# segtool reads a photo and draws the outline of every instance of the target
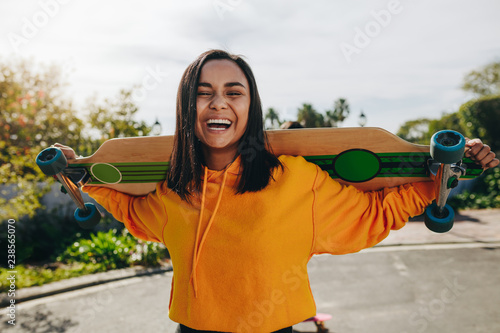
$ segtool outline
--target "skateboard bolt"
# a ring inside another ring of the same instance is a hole
[[[453,176],[455,177],[451,177],[448,181],[448,188],[450,189],[454,188],[458,185],[458,181],[457,177]]]

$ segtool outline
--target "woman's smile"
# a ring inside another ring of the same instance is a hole
[[[228,60],[211,60],[206,62],[201,71],[197,92],[197,117],[195,131],[195,135],[201,142],[206,162],[210,164],[213,160],[217,161],[215,168],[222,164],[226,165],[234,160],[238,152],[238,144],[246,130],[250,105],[250,95],[249,86],[246,76],[235,62]]]
[[[218,131],[222,131],[226,130],[232,125],[232,121],[231,121],[227,119],[210,119],[206,122],[208,127],[211,130]]]

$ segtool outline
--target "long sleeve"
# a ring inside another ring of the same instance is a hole
[[[87,193],[93,198],[118,220],[124,223],[127,228],[134,236],[144,240],[151,241],[161,242],[163,237],[162,232],[168,218],[162,198],[162,193],[163,185],[159,183],[155,191],[145,196],[133,196],[104,187],[84,187],[83,191]]]
[[[410,217],[421,214],[434,198],[434,183],[428,182],[409,184],[394,188],[387,188],[372,192],[362,192],[351,186],[343,186],[329,178],[327,173],[317,168],[317,174],[314,187],[313,221],[315,233],[312,253],[323,253],[342,254],[356,252],[374,245],[383,240],[389,233],[391,229],[399,229],[403,227]]]

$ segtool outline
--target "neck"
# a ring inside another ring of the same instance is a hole
[[[204,157],[206,166],[211,170],[219,171],[225,169],[228,165],[234,161],[237,155],[237,151],[228,151],[213,149],[203,149]]]

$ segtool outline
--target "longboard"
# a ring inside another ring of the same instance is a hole
[[[332,178],[345,185],[352,185],[364,191],[368,191],[420,181],[434,181],[436,185],[436,201],[426,209],[425,220],[428,228],[437,232],[446,232],[452,228],[454,216],[453,209],[446,204],[446,200],[452,188],[456,186],[459,178],[472,179],[482,174],[483,168],[465,156],[465,139],[460,133],[452,131],[440,131],[431,138],[430,146],[412,144],[383,129],[377,128],[320,128],[318,129],[299,129],[268,131],[267,135],[273,153],[278,156],[283,155],[301,156],[328,172]],[[133,195],[141,196],[154,191],[157,183],[166,180],[174,140],[172,136],[121,138],[108,140],[91,156],[67,161],[60,150],[56,148],[47,148],[37,156],[37,163],[46,175],[56,176],[78,207],[75,213],[75,219],[83,226],[91,227],[98,223],[100,215],[93,204],[84,203],[79,189],[82,185],[107,187]],[[262,138],[250,138],[249,147],[256,150],[263,150]]]
[[[266,131],[274,154],[300,156],[326,170],[332,178],[343,184],[352,185],[364,191],[376,190],[381,188],[398,186],[406,183],[430,180],[427,170],[426,163],[430,157],[429,146],[412,144],[381,128],[319,128]],[[134,195],[144,195],[154,190],[156,183],[165,180],[173,145],[173,136],[158,136],[111,139],[107,141],[91,156],[68,161],[70,168],[86,168],[91,176],[91,180],[86,186],[103,186]],[[481,167],[468,158],[463,158],[467,173],[460,179],[471,179],[480,175],[483,171]]]

